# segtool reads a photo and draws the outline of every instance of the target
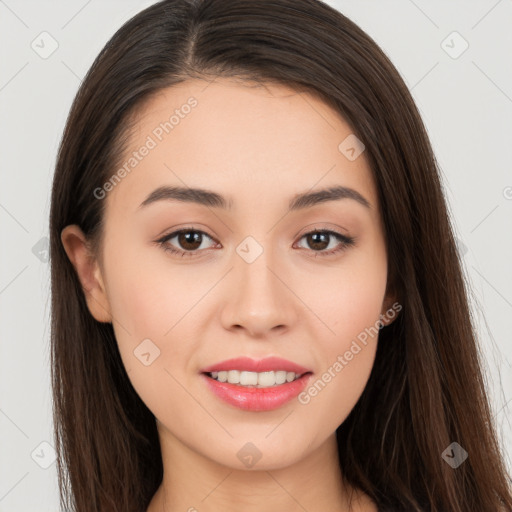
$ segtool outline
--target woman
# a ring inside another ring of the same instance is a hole
[[[275,510],[427,511],[512,510],[511,489],[491,420],[461,268],[432,149],[416,107],[399,74],[377,45],[351,21],[325,4],[311,0],[206,1],[164,0],[142,11],[122,27],[100,53],[81,86],[71,110],[59,152],[53,187],[50,224],[52,275],[52,369],[55,431],[62,503],[78,511]]]

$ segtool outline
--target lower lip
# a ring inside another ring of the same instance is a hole
[[[277,409],[297,396],[306,386],[312,374],[308,373],[294,381],[276,386],[266,388],[246,387],[225,382],[220,382],[203,373],[202,376],[212,392],[227,403],[243,410],[252,411],[267,411]]]

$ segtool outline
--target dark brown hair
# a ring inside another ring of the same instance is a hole
[[[490,414],[475,331],[468,305],[468,290],[456,247],[436,163],[427,134],[413,99],[394,66],[371,38],[338,11],[316,0],[164,0],[142,11],[122,26],[101,51],[81,84],[71,109],[59,150],[53,185],[50,220],[52,307],[51,344],[55,436],[61,502],[68,510],[144,512],[161,481],[163,469],[155,419],[133,388],[122,363],[111,324],[97,322],[89,312],[79,279],[63,248],[59,234],[68,224],[79,224],[100,258],[104,204],[93,193],[109,179],[123,152],[132,118],[153,93],[191,78],[235,77],[248,81],[282,84],[315,94],[339,113],[366,147],[365,151],[377,188],[388,250],[389,284],[395,288],[403,309],[395,322],[381,330],[374,367],[362,396],[337,432],[340,465],[347,481],[366,492],[383,511],[447,511],[454,512],[512,510],[511,488]],[[470,454],[466,461],[453,470],[440,455],[455,440]]]

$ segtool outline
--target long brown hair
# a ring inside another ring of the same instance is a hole
[[[145,9],[123,25],[101,51],[82,83],[71,108],[59,150],[53,185],[50,220],[52,307],[51,344],[55,437],[61,505],[76,512],[144,512],[162,480],[163,469],[155,418],[133,389],[122,363],[111,324],[97,322],[89,312],[78,277],[63,248],[59,233],[68,224],[79,224],[99,258],[105,201],[99,201],[93,192],[110,178],[124,150],[131,122],[139,108],[155,92],[191,78],[231,77],[282,84],[317,95],[344,118],[363,143],[379,195],[388,250],[389,285],[394,287],[403,308],[395,322],[381,330],[374,367],[362,396],[337,432],[340,466],[348,482],[368,494],[383,511],[447,511],[454,512],[512,510],[511,490],[486,396],[475,332],[468,305],[468,293],[440,181],[438,167],[420,115],[407,88],[392,63],[372,39],[341,13],[318,0],[164,0]],[[441,454],[455,441],[468,453],[468,458],[455,469],[446,463]]]

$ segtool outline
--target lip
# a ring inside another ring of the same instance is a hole
[[[290,361],[277,357],[273,356],[259,360],[255,360],[248,357],[240,357],[226,360],[201,369],[201,373],[210,373],[216,371],[224,371],[235,370],[257,372],[276,371],[283,370],[281,371],[293,372],[297,375],[313,372],[311,370]]]
[[[201,375],[209,389],[219,398],[228,404],[243,410],[256,412],[261,411],[269,411],[277,409],[293,399],[302,391],[305,389],[313,374],[309,372],[294,381],[275,386],[264,388],[246,387],[226,382],[220,382],[210,377],[205,372]]]

